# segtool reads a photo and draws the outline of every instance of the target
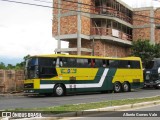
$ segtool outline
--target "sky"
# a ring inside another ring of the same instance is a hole
[[[52,36],[52,9],[50,8],[39,7],[27,5],[18,4],[9,2],[2,1],[0,0],[0,62],[4,62],[6,64],[12,64],[14,65],[19,62],[23,61],[23,57],[29,54],[31,55],[44,54],[52,54],[57,46],[57,42]],[[123,1],[129,5],[133,7],[148,6],[154,5],[155,6],[160,6],[160,2],[151,2],[151,0],[121,0]],[[39,0],[41,1],[33,0],[14,0],[12,1],[17,1],[45,5],[53,7],[52,6],[52,0]],[[63,49],[68,47],[68,43],[63,42],[62,45]]]

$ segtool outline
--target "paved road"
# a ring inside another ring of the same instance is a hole
[[[147,116],[152,115],[154,116],[150,117],[105,117],[109,114],[104,114],[94,115],[97,117],[81,117],[77,118],[79,117],[75,118],[77,117],[73,118],[69,118],[66,120],[159,120],[160,117],[155,117],[157,113],[158,116],[160,116],[160,105],[155,105],[157,106],[150,107],[146,107],[133,110],[130,110],[122,112],[122,114],[126,113],[130,113],[128,112],[135,114],[137,114],[139,116],[143,114],[144,115],[149,115]]]
[[[99,94],[81,95],[74,95],[59,97],[36,97],[18,96],[14,96],[4,97],[0,96],[0,110],[16,108],[33,108],[55,106],[63,105],[68,104],[72,104],[85,103],[94,102],[110,100],[116,100],[121,99],[134,98],[149,97],[153,96],[160,95],[160,90],[150,89],[146,90],[137,90],[133,92],[123,93],[119,93],[115,94],[113,93]]]

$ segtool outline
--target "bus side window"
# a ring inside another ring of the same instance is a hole
[[[102,60],[103,64],[103,68],[104,67],[108,66],[106,65],[106,61],[104,60]]]
[[[57,59],[53,59],[53,66],[56,66],[56,63]]]
[[[124,69],[129,68],[130,68],[130,61],[124,60],[119,60],[118,63],[119,61],[118,68]]]
[[[127,68],[131,68],[131,61],[128,61],[128,63]]]
[[[106,66],[109,66],[110,64],[109,60],[104,61],[106,62]]]
[[[63,65],[62,58],[60,58],[59,65],[61,68]]]
[[[88,68],[89,67],[89,63],[88,59],[86,59],[78,58],[77,61],[77,67],[82,68]]]
[[[75,58],[68,58],[67,67],[76,67],[76,65],[77,63]]]
[[[95,66],[95,59],[91,59],[91,67],[94,68]]]
[[[130,61],[131,67],[132,68],[136,69],[140,69],[141,67],[140,66],[140,62],[138,61]]]
[[[103,60],[101,59],[95,59],[95,66],[96,68],[103,67]],[[105,61],[104,59],[104,63],[105,65]]]

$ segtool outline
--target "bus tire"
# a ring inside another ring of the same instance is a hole
[[[130,86],[128,82],[124,82],[122,85],[123,91],[126,92],[130,92],[131,91]]]
[[[115,82],[114,85],[114,92],[116,93],[120,93],[122,90],[122,86],[120,82]]]
[[[65,89],[63,85],[61,84],[57,84],[54,88],[54,92],[55,96],[63,96],[65,93]]]

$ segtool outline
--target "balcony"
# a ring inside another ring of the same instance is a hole
[[[128,23],[132,24],[133,22],[132,23],[132,18],[128,16],[128,15],[116,10],[116,9],[111,8],[113,7],[107,7],[99,6],[94,8],[94,13],[98,14],[103,15],[113,16],[118,18]]]
[[[124,40],[132,41],[132,35],[130,35],[121,31],[114,29],[110,28],[98,27],[92,27],[91,30],[91,35],[107,36],[109,36],[117,38]]]

